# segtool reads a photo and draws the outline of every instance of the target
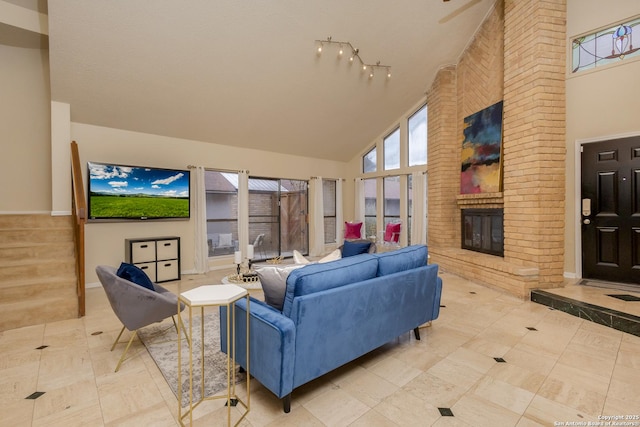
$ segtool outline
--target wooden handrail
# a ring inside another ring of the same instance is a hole
[[[86,222],[86,202],[78,149],[77,143],[72,140],[71,147],[72,185],[72,211],[74,219],[74,231],[76,258],[77,288],[78,306],[78,317],[85,316],[85,253],[84,226]]]
[[[73,189],[73,194],[74,216],[76,216],[78,221],[86,221],[86,199],[85,199],[83,182],[77,143],[72,140],[71,145],[72,175]]]

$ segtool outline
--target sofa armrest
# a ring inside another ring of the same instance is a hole
[[[250,360],[249,373],[279,398],[289,395],[293,389],[293,374],[294,370],[296,330],[293,321],[271,307],[260,301],[250,297]],[[246,357],[246,299],[241,299],[235,303],[236,313],[235,329],[236,335],[236,362],[247,370]],[[220,307],[220,324],[221,350],[226,353],[226,307]]]
[[[442,288],[443,284],[441,277],[438,276],[436,282],[436,292],[434,300],[432,321],[438,318],[440,309],[441,301]]]

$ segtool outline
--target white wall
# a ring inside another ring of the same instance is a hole
[[[249,170],[251,176],[290,178],[307,180],[312,176],[343,177],[346,171],[346,163],[329,161],[247,149],[241,149],[223,145],[140,133],[71,122],[71,138],[78,143],[84,179],[86,184],[86,162],[91,161],[121,164],[184,169],[189,165],[194,165],[231,170]],[[182,271],[191,271],[194,267],[194,225],[191,221],[141,221],[112,223],[91,222],[86,225],[86,268],[88,284],[96,282],[95,266],[101,264],[118,265],[124,258],[124,242],[126,238],[163,236],[177,236],[181,237]],[[68,168],[63,167],[53,173],[68,176]],[[228,263],[233,263],[230,257]]]
[[[0,213],[47,213],[51,211],[50,118],[48,51],[35,48],[5,45],[0,41],[0,120],[0,142],[3,151],[0,160],[0,175],[2,182],[0,193]]]
[[[566,169],[565,254],[565,275],[569,277],[581,277],[580,215],[577,209],[580,192],[579,161],[576,157],[580,142],[585,140],[606,139],[619,135],[640,134],[640,123],[638,116],[640,109],[640,84],[637,79],[640,74],[640,59],[627,59],[614,66],[608,66],[574,74],[570,74],[570,52],[568,52],[566,91],[567,101],[566,105],[567,113],[566,141],[567,153]],[[567,0],[567,22],[568,50],[571,50],[571,41],[577,36],[614,24],[640,14],[640,2],[636,0]]]

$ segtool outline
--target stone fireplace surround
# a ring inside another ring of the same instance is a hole
[[[566,0],[535,1],[531,0],[499,0],[456,65],[442,67],[427,94],[429,109],[429,247],[432,262],[440,264],[442,269],[526,299],[530,298],[530,289],[563,286],[564,246],[565,118]],[[504,101],[503,126],[503,191],[499,193],[460,195],[460,156],[451,153],[460,153],[463,118],[500,100]],[[468,208],[504,208],[504,258],[461,249],[461,209]]]

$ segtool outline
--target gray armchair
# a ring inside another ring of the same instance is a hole
[[[146,288],[116,276],[116,268],[109,266],[100,265],[96,267],[96,272],[114,312],[123,325],[123,326],[111,349],[112,352],[118,343],[125,328],[133,333],[114,371],[118,371],[138,330],[153,323],[172,317],[174,325],[177,327],[174,315],[178,314],[178,299],[176,295],[158,284],[154,284],[155,291]],[[180,304],[180,311],[184,310],[184,305]]]

